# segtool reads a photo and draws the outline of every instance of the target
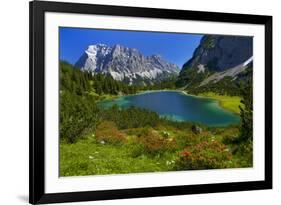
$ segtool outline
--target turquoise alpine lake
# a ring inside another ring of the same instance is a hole
[[[122,108],[127,108],[133,106],[150,110],[156,112],[161,116],[169,119],[175,121],[186,121],[200,123],[205,124],[209,126],[226,126],[239,123],[240,119],[239,115],[233,113],[220,107],[219,102],[216,100],[210,98],[187,95],[181,92],[177,91],[154,91],[152,92],[144,92],[139,94],[124,96],[111,100],[105,100],[100,102],[100,105],[105,108],[108,108],[116,105]]]

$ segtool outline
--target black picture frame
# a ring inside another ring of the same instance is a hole
[[[29,203],[34,204],[83,201],[115,199],[145,197],[191,194],[253,190],[268,189],[272,188],[272,16],[253,15],[191,11],[148,8],[144,8],[117,6],[53,2],[34,1],[29,4],[30,18],[30,75],[29,73],[30,80],[30,102],[29,117],[30,126],[29,130],[30,134],[30,138],[29,193]],[[44,144],[45,118],[45,100],[44,43],[44,21],[46,12],[53,12],[106,15],[117,16],[146,17],[154,18],[192,20],[214,22],[240,23],[264,25],[265,29],[265,131],[265,180],[261,181],[253,181],[229,183],[206,184],[145,188],[125,189],[101,191],[94,191],[63,193],[45,193],[45,163],[44,158],[45,148]]]

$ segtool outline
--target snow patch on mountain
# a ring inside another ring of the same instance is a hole
[[[197,73],[202,73],[200,72],[204,73],[206,68],[205,67],[203,64],[200,64],[196,67],[198,67]]]
[[[201,82],[200,86],[203,86],[208,84],[209,83],[215,83],[221,80],[226,77],[232,77],[234,80],[237,76],[237,75],[245,70],[249,64],[253,62],[253,56],[251,57],[241,64],[232,68],[225,70],[226,71],[216,73],[210,76],[203,81]]]
[[[104,44],[97,44],[93,45],[90,45],[85,51],[75,65],[77,67],[84,71],[92,72],[93,74],[98,73],[110,74],[115,80],[123,81],[121,80],[127,80],[132,83],[137,80],[142,79],[147,79],[151,80],[159,78],[165,76],[177,75],[179,71],[179,67],[174,64],[170,63],[165,60],[159,55],[145,56],[140,53],[137,49],[133,48],[129,48],[118,44],[111,47]]]

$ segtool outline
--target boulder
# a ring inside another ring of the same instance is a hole
[[[196,125],[192,125],[191,129],[194,134],[198,134],[202,133],[202,128]]]

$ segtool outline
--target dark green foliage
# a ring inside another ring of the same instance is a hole
[[[245,105],[244,108],[242,108],[240,107],[241,112],[241,116],[242,122],[240,133],[240,140],[245,142],[246,141],[250,142],[252,141],[253,133],[253,89],[252,80],[249,80],[248,84],[243,88],[241,92],[243,97],[243,99],[241,102]]]
[[[231,144],[233,147],[233,154],[234,154],[240,159],[239,163],[241,167],[251,167],[253,163],[253,89],[252,78],[250,78],[241,88],[241,96],[244,98],[240,101],[244,104],[244,108],[243,109],[240,105],[240,110],[241,124],[238,136],[233,136],[231,139],[223,140],[227,143]]]
[[[206,70],[204,71],[206,72],[199,72],[198,74],[198,70],[193,68],[189,68],[185,67],[187,68],[183,68],[176,82],[175,83],[176,87],[186,87],[190,88],[191,87],[195,87],[199,86],[202,81],[208,77],[208,76],[212,73]]]
[[[131,107],[127,109],[120,109],[116,106],[112,106],[114,107],[105,110],[101,113],[101,117],[103,120],[107,120],[115,122],[119,129],[123,129],[134,128],[149,126],[154,127],[159,121],[163,121],[161,120],[157,113],[148,110],[135,107]]]
[[[85,131],[90,128],[94,131],[99,120],[98,113],[99,111],[96,105],[95,105],[93,97],[89,96],[82,96],[66,91],[60,93],[60,135],[61,139],[71,143],[75,142],[78,138],[82,136]]]
[[[61,91],[66,90],[72,93],[79,95],[83,95],[83,93],[84,93],[91,90],[91,86],[89,82],[90,76],[88,73],[81,72],[80,70],[76,69],[73,68],[73,66],[66,62],[62,61],[61,63],[60,61],[60,89]]]
[[[236,79],[234,81],[232,77],[225,77],[219,81],[217,82],[211,82],[205,85],[199,86],[202,81],[212,74],[212,72],[206,73],[207,74],[200,73],[196,73],[198,72],[194,69],[187,69],[182,73],[186,72],[186,73],[182,75],[181,74],[176,83],[177,87],[183,87],[185,84],[185,90],[189,93],[196,95],[201,94],[199,93],[213,92],[221,95],[238,96],[243,96],[243,90],[249,88],[246,88],[249,81],[251,81],[252,77],[252,67],[247,67],[244,71],[237,75]],[[205,72],[209,72],[206,69]]]
[[[176,77],[169,77],[171,78],[167,78],[158,82],[156,82],[152,85],[148,85],[143,87],[142,90],[155,90],[170,89],[174,89],[176,88],[175,83],[177,79]]]
[[[201,93],[212,92],[222,95],[236,96],[240,96],[241,95],[240,84],[234,81],[233,81],[231,77],[225,77],[225,78],[215,83],[210,83],[206,85],[202,86],[199,87],[199,86],[188,87],[187,90],[188,92],[196,95]]]
[[[98,109],[94,102],[96,100],[91,96],[87,94],[92,90],[91,85],[89,80],[92,76],[87,73],[84,73],[79,70],[75,69],[69,64],[66,62],[60,62],[60,135],[61,139],[71,143],[75,142],[78,138],[82,136],[85,131],[89,128],[95,129],[95,127],[98,121]]]
[[[96,93],[100,95],[103,94],[109,94],[116,95],[120,93],[129,94],[133,94],[137,92],[137,87],[133,85],[128,85],[122,82],[114,80],[111,76],[99,73],[91,77],[92,85],[93,83],[93,88]]]
[[[243,72],[239,73],[237,77],[237,81],[244,85],[245,86],[246,86],[248,82],[252,80],[253,72],[253,68],[252,66],[248,66]]]

